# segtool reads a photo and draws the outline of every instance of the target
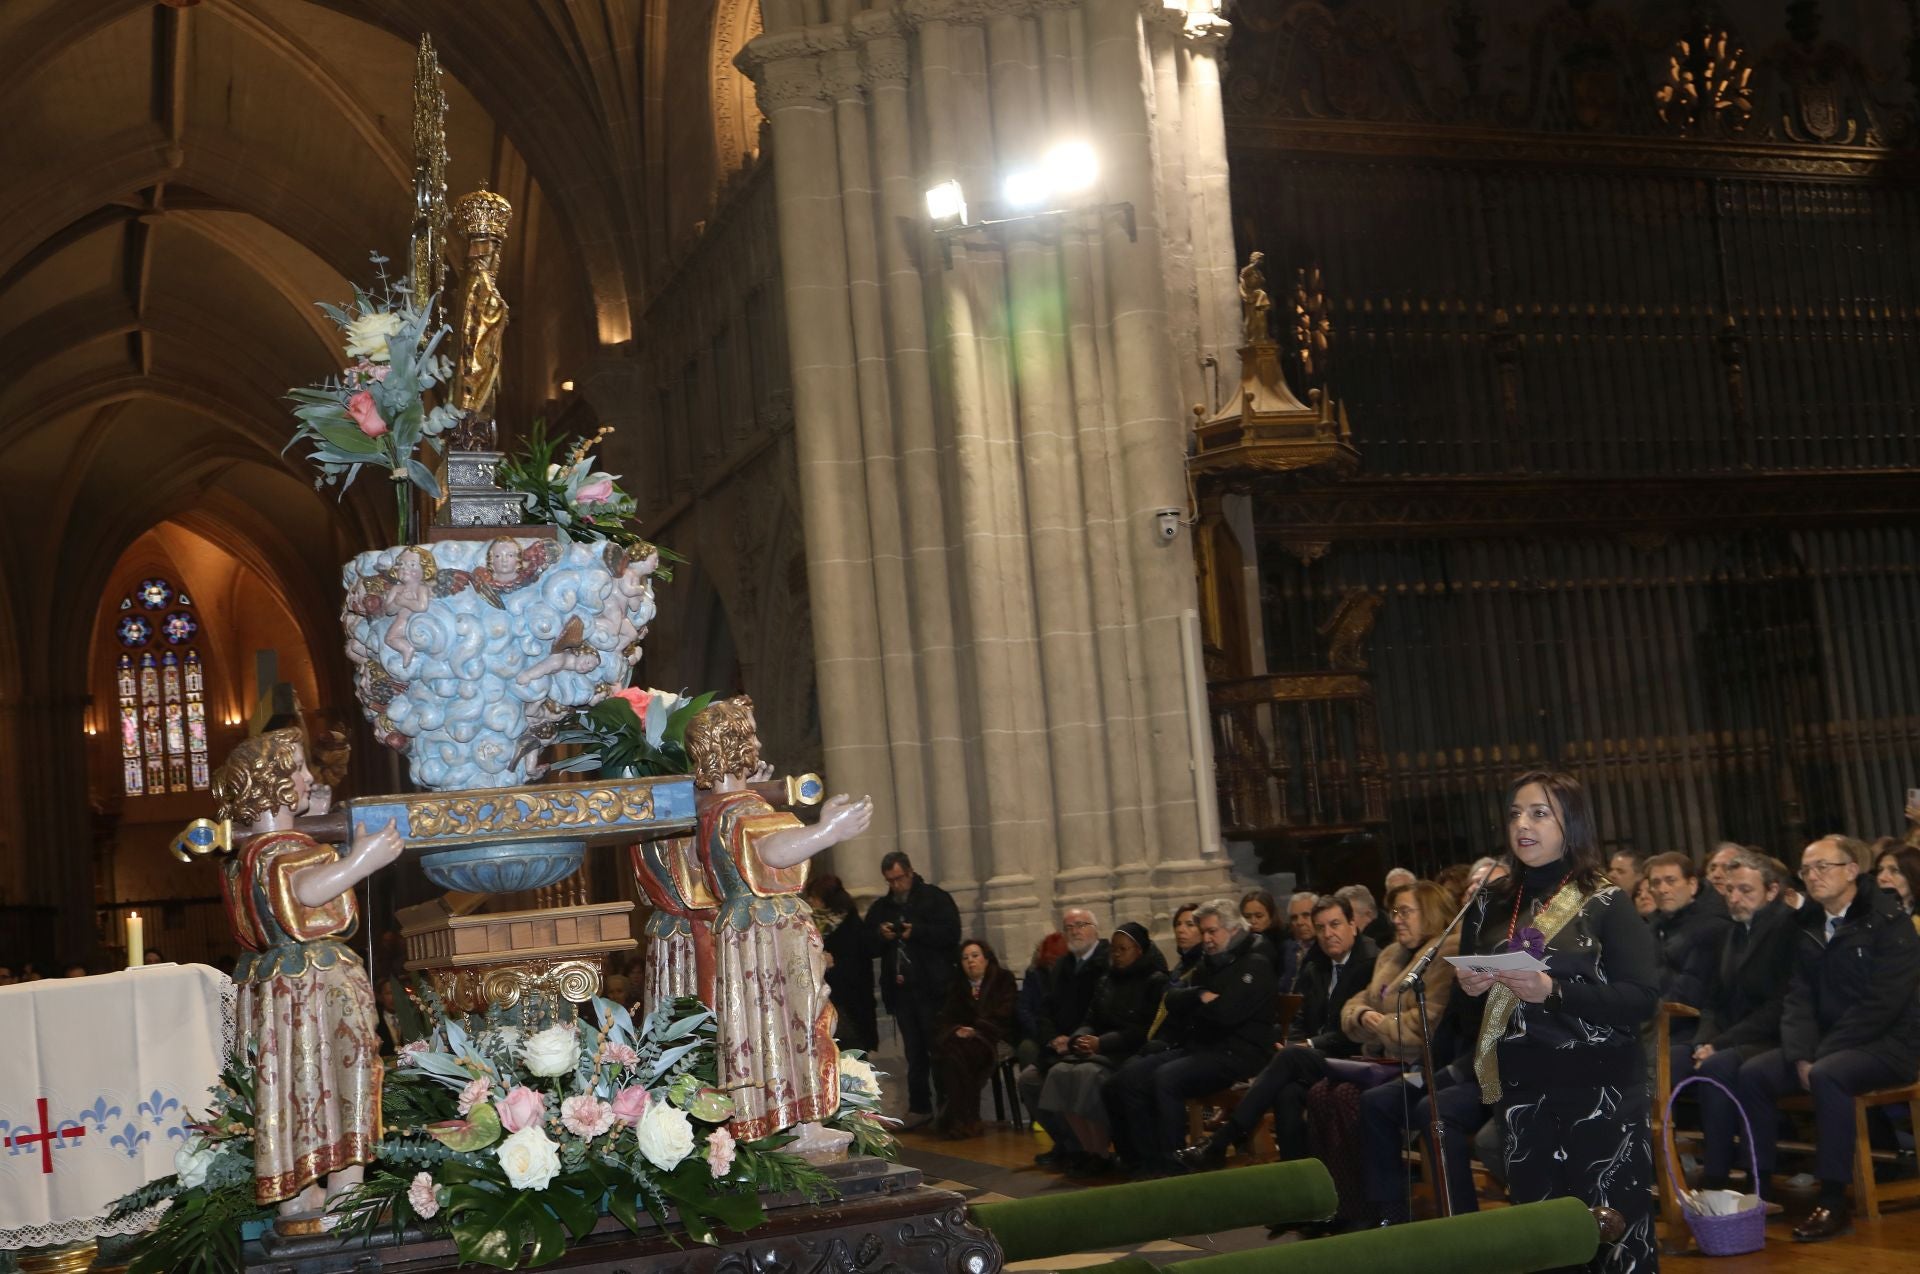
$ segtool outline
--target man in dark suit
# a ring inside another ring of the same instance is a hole
[[[1706,1076],[1732,1090],[1743,1063],[1779,1046],[1781,1011],[1793,968],[1795,930],[1791,911],[1780,898],[1781,880],[1770,861],[1743,849],[1721,868],[1723,891],[1731,919],[1693,1042],[1673,1044],[1672,1072],[1676,1080],[1690,1074]],[[1705,1143],[1703,1186],[1713,1189],[1728,1189],[1738,1118],[1732,1101],[1716,1088],[1697,1085]]]
[[[1753,1128],[1763,1195],[1776,1158],[1776,1103],[1784,1095],[1805,1090],[1812,1095],[1816,1125],[1816,1173],[1820,1181],[1819,1203],[1792,1232],[1797,1241],[1821,1241],[1850,1231],[1847,1191],[1852,1179],[1856,1127],[1851,1100],[1859,1093],[1912,1082],[1920,1065],[1920,1017],[1915,1001],[1920,985],[1920,937],[1893,897],[1858,880],[1871,855],[1867,846],[1851,838],[1830,835],[1805,847],[1800,867],[1810,902],[1793,917],[1793,973],[1781,1013],[1780,1045],[1744,1063],[1734,1090]]]
[[[1228,1146],[1249,1136],[1267,1111],[1274,1112],[1276,1137],[1283,1160],[1308,1156],[1305,1099],[1313,1084],[1328,1074],[1327,1060],[1352,1057],[1358,1046],[1339,1029],[1340,1014],[1347,1001],[1366,989],[1379,953],[1375,943],[1358,933],[1350,900],[1338,894],[1316,899],[1313,915],[1318,951],[1306,961],[1296,987],[1304,999],[1291,1024],[1286,1044],[1270,1059],[1225,1124],[1206,1142],[1181,1152],[1179,1159],[1184,1167],[1204,1169],[1223,1166]]]
[[[889,890],[871,906],[865,918],[881,953],[882,1000],[899,1028],[907,1065],[908,1113],[901,1126],[914,1129],[931,1121],[933,1108],[929,1043],[950,982],[957,974],[961,928],[956,905],[949,894],[916,874],[906,854],[896,851],[884,856],[881,869]]]
[[[1659,948],[1660,999],[1704,1010],[1730,922],[1725,914],[1711,914],[1702,907],[1701,881],[1690,856],[1665,852],[1649,859],[1644,868],[1658,909],[1649,922]],[[1696,1037],[1697,1019],[1679,1018],[1672,1023],[1672,1042],[1691,1044]]]
[[[1289,898],[1287,917],[1287,933],[1278,939],[1282,960],[1279,970],[1280,990],[1284,993],[1296,992],[1298,978],[1304,962],[1316,948],[1312,920],[1313,905],[1317,896],[1312,890],[1295,891]]]
[[[1034,1159],[1043,1166],[1064,1167],[1086,1154],[1104,1154],[1104,1147],[1082,1147],[1065,1121],[1038,1109],[1038,1100],[1046,1071],[1069,1054],[1069,1033],[1085,1021],[1101,976],[1108,970],[1108,945],[1090,908],[1069,906],[1061,915],[1061,930],[1069,949],[1045,975],[1049,980],[1035,1027],[1040,1050],[1035,1064],[1022,1068],[1017,1082],[1020,1098],[1053,1141],[1053,1148]]]
[[[1183,1138],[1186,1100],[1218,1090],[1253,1074],[1271,1053],[1277,977],[1230,898],[1204,903],[1195,913],[1207,954],[1190,982],[1168,989],[1165,999],[1169,1029],[1184,1042],[1179,1047],[1136,1055],[1117,1071],[1104,1089],[1115,1147],[1125,1165],[1142,1175],[1160,1175],[1183,1170],[1173,1157]]]

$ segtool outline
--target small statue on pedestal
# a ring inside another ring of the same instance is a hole
[[[455,450],[492,450],[495,444],[494,413],[501,372],[502,345],[510,311],[497,283],[507,229],[513,211],[508,200],[484,187],[457,200],[452,210],[454,223],[467,241],[467,256],[460,293],[457,359],[451,397],[452,404],[464,417],[452,440]]]
[[[353,886],[398,857],[403,842],[391,823],[378,832],[356,836],[346,856],[292,828],[294,816],[307,811],[313,782],[299,729],[281,729],[243,740],[211,781],[220,819],[231,819],[238,848],[221,866],[226,913],[242,951],[233,975],[239,985],[238,1030],[255,1055],[255,1191],[260,1205],[279,1204],[283,1216],[319,1212],[324,1201],[358,1185],[380,1137],[381,1062],[374,999],[361,961],[342,941],[358,923]]]
[[[747,1142],[797,1124],[830,1118],[839,1108],[838,1052],[833,1038],[834,1012],[824,983],[824,948],[801,895],[812,855],[865,832],[872,818],[872,799],[835,795],[824,802],[818,824],[809,828],[790,813],[779,812],[747,786],[759,768],[759,742],[750,699],[740,697],[710,704],[689,722],[684,739],[699,790],[698,845],[701,865],[718,907],[712,924],[716,979],[709,1002],[717,1017],[720,1084],[735,1100],[734,1138]]]

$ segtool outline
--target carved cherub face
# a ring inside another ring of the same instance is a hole
[[[494,542],[488,549],[488,564],[489,570],[497,584],[510,584],[518,580],[521,570],[521,554],[519,546],[511,540],[500,539]]]
[[[409,551],[401,554],[395,565],[396,574],[401,583],[410,585],[419,582],[423,577],[423,568],[417,553]]]

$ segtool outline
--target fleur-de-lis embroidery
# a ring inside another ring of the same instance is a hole
[[[149,1099],[142,1102],[138,1108],[138,1113],[149,1116],[153,1124],[162,1124],[167,1111],[179,1108],[180,1104],[177,1099],[165,1096],[157,1089],[152,1092]]]
[[[110,1140],[110,1144],[123,1148],[128,1158],[138,1157],[142,1145],[151,1140],[151,1134],[138,1128],[135,1123],[127,1123],[121,1133],[114,1135]]]
[[[183,1122],[168,1128],[165,1135],[169,1140],[178,1139],[184,1141],[193,1136],[193,1129]]]
[[[122,1112],[120,1107],[107,1105],[104,1096],[99,1096],[91,1107],[80,1110],[76,1120],[92,1123],[96,1132],[105,1132],[107,1120],[120,1118]]]

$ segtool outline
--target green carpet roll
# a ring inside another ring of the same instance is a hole
[[[1598,1227],[1586,1205],[1576,1198],[1487,1210],[1446,1219],[1412,1223],[1172,1263],[1163,1267],[1163,1274],[1352,1274],[1357,1270],[1417,1270],[1422,1274],[1525,1274],[1558,1267],[1583,1265],[1592,1258],[1599,1244]]]
[[[973,1219],[996,1235],[1009,1262],[1122,1247],[1183,1235],[1210,1233],[1258,1225],[1319,1220],[1332,1216],[1337,1206],[1336,1192],[1326,1168],[1318,1160],[1299,1160],[1160,1180],[1102,1187],[1002,1203],[977,1204],[970,1209]]]

